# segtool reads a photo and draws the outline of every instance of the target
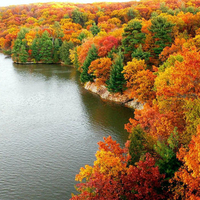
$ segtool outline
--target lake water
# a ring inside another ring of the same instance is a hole
[[[133,110],[111,103],[102,101],[98,96],[87,91],[82,87],[79,81],[79,75],[74,68],[59,66],[61,65],[15,65],[10,58],[5,58],[4,54],[0,54],[0,200],[68,200],[75,191],[74,186],[76,183],[74,179],[80,168],[87,164],[92,165],[95,158],[95,153],[98,149],[97,142],[110,135],[119,143],[123,146],[128,137],[128,133],[124,129],[124,125],[133,114]]]

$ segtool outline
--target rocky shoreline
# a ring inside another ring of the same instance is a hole
[[[87,90],[97,94],[104,100],[106,100],[121,104],[124,106],[134,109],[138,109],[139,110],[143,109],[143,105],[145,104],[142,104],[135,99],[130,99],[128,93],[121,94],[119,93],[110,93],[105,86],[106,85],[98,85],[94,82],[88,82],[84,84],[84,88]],[[29,62],[23,63],[14,61],[14,63],[19,64],[27,64],[25,65],[32,64],[47,64],[45,63],[40,62],[34,63],[36,62]],[[67,66],[73,67],[75,66],[69,65],[65,65],[62,61],[61,63],[57,63],[55,64],[59,64]]]
[[[110,93],[104,85],[97,86],[95,83],[96,82],[86,82],[84,86],[85,89],[94,93],[98,94],[102,99],[119,103],[127,107],[135,109],[139,109],[139,110],[143,108],[143,104],[139,103],[136,99],[130,99],[128,96],[128,94],[112,93]]]

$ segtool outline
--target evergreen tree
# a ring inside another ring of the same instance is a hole
[[[85,33],[83,32],[81,32],[78,37],[77,39],[79,39],[81,41],[87,37]]]
[[[171,38],[172,29],[174,25],[170,22],[167,21],[167,19],[161,16],[156,16],[158,17],[155,17],[151,20],[152,24],[149,30],[154,34],[153,37],[155,40],[155,45],[157,45],[158,46],[153,49],[156,56],[158,57],[159,55],[166,46],[170,46],[172,43],[172,36]]]
[[[12,51],[12,57],[15,62],[18,62],[19,60],[19,54],[22,44],[22,40],[18,39],[16,39],[14,43],[14,45]]]
[[[34,58],[36,62],[40,61],[41,57],[40,53],[40,49],[41,45],[40,47],[41,42],[41,38],[39,38],[39,35],[35,35],[37,36],[35,37],[30,48],[32,51],[32,53],[31,53],[33,60]]]
[[[23,44],[25,46],[22,48],[26,47],[27,41],[25,39],[26,32],[27,34],[29,31],[29,29],[25,28],[21,28],[17,35],[17,37],[14,43],[12,51],[12,56],[13,60],[17,62],[21,60],[19,60],[20,52],[20,51],[22,47]]]
[[[79,64],[78,57],[77,48],[75,48],[75,54],[74,65],[77,70],[78,70],[80,65]]]
[[[85,23],[88,19],[88,17],[86,13],[82,12],[77,9],[76,9],[72,11],[72,16],[71,17],[73,20],[73,22],[79,24],[83,27],[84,27]]]
[[[60,51],[59,53],[60,46],[59,41],[56,37],[54,44],[53,51],[53,61],[54,63],[58,63],[60,60]]]
[[[155,151],[157,152],[160,157],[160,158],[157,162],[157,164],[161,173],[165,174],[167,179],[169,179],[173,177],[175,172],[179,169],[181,164],[176,157],[176,154],[178,150],[179,146],[177,145],[179,145],[178,138],[179,140],[178,133],[175,128],[174,131],[169,137],[167,141],[167,144],[164,142],[157,141],[157,145],[154,146]]]
[[[142,25],[141,22],[135,19],[129,21],[127,25],[124,29],[124,32],[122,36],[123,36],[122,43],[124,49],[124,53],[127,54],[127,60],[131,60],[131,53],[136,50],[136,46],[139,44],[144,43],[145,35],[145,34],[141,32]]]
[[[92,61],[97,59],[98,57],[98,53],[97,49],[94,44],[93,44],[91,48],[89,49],[88,54],[84,62],[82,67],[82,71],[80,77],[81,82],[84,83],[88,81],[93,81],[94,77],[93,75],[89,74],[88,75],[88,70],[90,65]]]
[[[129,8],[127,12],[128,20],[130,21],[132,19],[137,18],[135,17],[139,16],[139,12],[136,10],[132,8]]]
[[[69,41],[70,42],[64,41],[61,47],[60,48],[60,57],[63,62],[67,65],[71,65],[72,63],[71,64],[71,59],[69,58],[70,52],[70,51],[68,50],[73,49],[74,45],[73,42]]]
[[[141,127],[136,127],[135,129],[134,127],[133,133],[131,133],[130,137],[129,141],[130,139],[129,153],[131,157],[131,158],[128,163],[130,165],[135,165],[135,163],[139,161],[141,156],[146,154],[145,145],[144,147],[145,139],[145,134]]]
[[[54,39],[57,38],[61,39],[64,35],[63,29],[61,27],[59,22],[57,20],[56,22],[55,20],[54,25],[52,25],[53,31],[54,29],[54,33],[53,36],[54,34]]]
[[[114,64],[111,69],[110,73],[110,77],[108,81],[106,82],[107,84],[108,91],[116,93],[116,92],[120,92],[122,93],[124,89],[125,91],[125,86],[126,82],[124,76],[122,72],[123,70],[123,56],[121,52],[121,51],[118,53],[118,57],[116,59]]]
[[[115,45],[108,53],[107,57],[111,59],[113,61],[115,57],[115,56],[119,51],[119,49],[117,48],[115,48]]]
[[[29,30],[28,28],[21,28],[17,35],[17,39],[23,40],[25,38],[26,34],[27,32],[28,34]]]
[[[143,159],[146,154],[146,153],[150,153],[151,155],[155,154],[154,146],[155,142],[155,140],[143,130],[140,126],[141,125],[136,125],[138,126],[134,127],[132,133],[130,133],[129,138],[130,144],[128,149],[131,157],[129,161],[128,160],[128,165],[135,165],[137,161],[138,163],[139,161],[139,160]]]
[[[93,23],[93,24],[90,28],[91,33],[92,31],[93,36],[97,35],[100,31],[101,29],[95,24],[97,23]]]
[[[28,61],[28,56],[29,58],[28,51],[27,53],[26,49],[24,45],[21,45],[21,48],[19,54],[19,60],[20,62],[25,63]]]
[[[49,34],[46,30],[42,35],[40,43],[41,43],[41,47],[40,51],[41,61],[44,63],[51,63],[53,62],[52,57],[53,47],[52,40],[49,36]]]
[[[144,52],[142,49],[142,45],[140,44],[138,48],[132,53],[132,58],[141,59],[142,61],[142,59],[146,61],[148,61],[150,56],[150,53],[148,52]]]
[[[167,13],[169,9],[169,7],[165,5],[165,2],[161,2],[163,3],[160,3],[160,9],[162,12],[163,13]]]

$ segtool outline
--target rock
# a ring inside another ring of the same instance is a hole
[[[120,95],[122,94],[118,93],[110,93],[105,86],[106,85],[102,85],[98,86],[95,82],[86,82],[84,86],[85,89],[92,92],[97,94],[103,99],[111,101],[122,104],[127,107],[135,109],[141,109],[143,108],[143,104],[139,103],[136,99],[130,99],[127,94]]]

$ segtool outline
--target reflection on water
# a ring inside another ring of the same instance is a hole
[[[74,68],[66,67],[58,65],[14,65],[10,59],[5,59],[1,53],[0,58],[0,148],[0,199],[5,200],[36,200],[44,199],[53,200],[68,200],[71,196],[71,192],[75,192],[74,187],[75,182],[74,177],[79,171],[80,167],[86,164],[92,165],[98,147],[97,142],[110,135],[122,145],[124,144],[127,139],[128,135],[124,129],[124,125],[133,114],[132,110],[115,104],[102,101],[98,96],[87,91],[80,85],[79,79],[79,75]]]

